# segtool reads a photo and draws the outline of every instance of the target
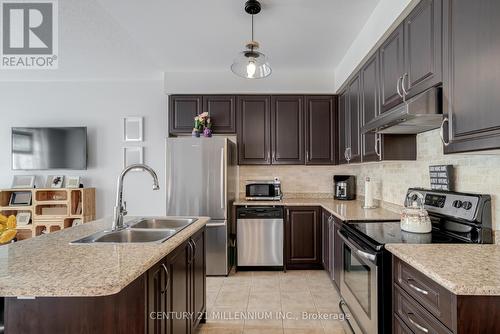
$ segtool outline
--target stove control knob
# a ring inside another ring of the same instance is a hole
[[[461,203],[463,202],[459,200],[455,200],[452,205],[453,205],[453,207],[457,208],[461,208],[463,203]]]
[[[472,207],[472,203],[468,201],[464,201],[466,202],[463,202],[462,207],[466,210],[470,210]]]

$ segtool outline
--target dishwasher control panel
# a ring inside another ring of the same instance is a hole
[[[278,219],[283,218],[283,207],[276,207],[270,206],[268,207],[262,206],[254,207],[241,207],[237,209],[237,218],[242,219]]]

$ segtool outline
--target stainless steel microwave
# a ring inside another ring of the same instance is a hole
[[[282,200],[281,182],[277,179],[273,180],[255,181],[246,181],[246,200],[253,200],[257,201],[262,200],[267,200],[271,201],[276,200]]]

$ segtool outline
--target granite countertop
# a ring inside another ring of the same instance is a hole
[[[251,206],[264,205],[303,206],[320,206],[341,220],[346,221],[375,221],[400,220],[400,214],[384,208],[367,209],[363,209],[363,202],[359,200],[347,201],[331,199],[313,198],[286,198],[280,201],[256,201],[236,200],[233,205],[243,206],[246,205]]]
[[[111,219],[103,219],[0,247],[0,296],[13,297],[49,296],[53,297],[76,296],[100,296],[116,294],[120,291],[186,240],[210,220],[206,217],[200,217],[197,221],[183,229],[171,238],[160,244],[156,243],[130,244],[68,244],[70,242],[104,229],[111,229]],[[127,221],[134,218],[130,217]]]
[[[500,295],[500,245],[490,244],[486,245],[476,244],[386,244],[386,249],[399,258],[438,283],[456,295]]]

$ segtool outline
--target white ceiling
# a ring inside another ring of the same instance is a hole
[[[147,1],[131,0],[96,0],[122,28],[126,31],[144,56],[165,71],[210,71],[227,69],[237,52],[242,51],[244,45],[250,38],[250,16],[243,11],[244,0],[151,0]],[[261,49],[269,58],[273,69],[287,69],[333,71],[336,67],[380,0],[262,0],[263,11],[255,17],[255,37],[261,44]]]

